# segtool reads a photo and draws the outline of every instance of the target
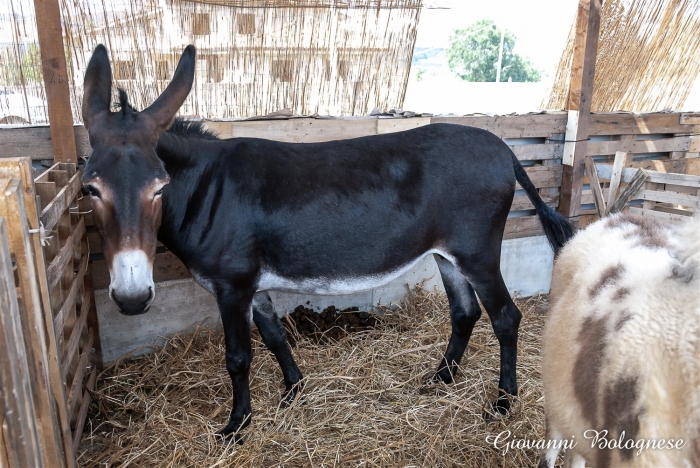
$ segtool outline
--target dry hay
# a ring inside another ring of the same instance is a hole
[[[196,467],[233,466],[260,467],[403,466],[519,467],[536,465],[538,456],[535,450],[511,450],[504,456],[486,440],[508,429],[516,438],[541,439],[545,433],[540,378],[540,339],[547,296],[538,296],[517,302],[522,311],[518,364],[520,395],[510,418],[487,422],[482,414],[496,394],[499,367],[498,344],[485,313],[475,328],[463,366],[453,385],[422,386],[423,381],[435,370],[444,351],[450,332],[448,305],[444,294],[418,290],[396,311],[387,310],[374,329],[352,333],[322,345],[293,331],[297,344],[291,349],[307,381],[302,404],[291,408],[277,407],[283,393],[281,372],[271,353],[264,347],[258,335],[254,335],[251,380],[253,424],[243,432],[244,445],[222,445],[212,434],[226,423],[231,406],[231,384],[224,366],[224,344],[221,332],[203,331],[192,337],[175,337],[168,348],[140,359],[120,363],[102,373],[95,395],[95,402],[84,433],[78,462],[81,466]]]

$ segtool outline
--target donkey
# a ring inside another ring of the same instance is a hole
[[[120,90],[120,111],[110,112],[111,70],[106,48],[97,46],[86,70],[82,114],[93,150],[82,177],[85,192],[92,197],[94,219],[111,276],[109,295],[125,316],[146,312],[154,297],[152,267],[158,239],[186,265],[197,282],[216,297],[224,328],[227,368],[233,385],[233,406],[228,424],[217,433],[229,439],[250,422],[249,370],[251,362],[251,329],[253,322],[282,369],[286,400],[294,399],[302,376],[287,345],[285,332],[266,291],[277,290],[308,294],[345,294],[379,286],[409,270],[423,255],[434,254],[450,301],[452,336],[433,380],[451,382],[468,343],[472,329],[481,314],[475,291],[489,315],[500,346],[499,395],[493,407],[505,415],[518,388],[516,381],[516,344],[521,313],[512,301],[500,272],[501,242],[517,179],[532,201],[554,250],[558,250],[573,233],[571,225],[543,202],[516,157],[504,142],[488,131],[459,125],[437,124],[399,133],[312,144],[293,144],[250,138],[219,139],[196,124],[174,119],[192,86],[195,61],[194,46],[185,48],[170,84],[152,105],[139,113],[129,106],[126,93]]]

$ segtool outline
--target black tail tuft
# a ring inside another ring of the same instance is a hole
[[[555,254],[555,256],[564,245],[575,233],[574,228],[566,218],[542,202],[541,206],[536,206],[536,211],[543,227],[546,236]]]
[[[575,234],[575,229],[565,217],[561,215],[545,204],[539,195],[536,188],[529,178],[524,169],[513,153],[512,158],[516,179],[526,192],[528,197],[533,204],[543,227],[546,236],[556,255],[564,245]]]

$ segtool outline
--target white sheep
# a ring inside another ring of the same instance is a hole
[[[626,215],[616,215],[601,220],[581,231],[563,248],[554,265],[549,311],[543,335],[543,379],[548,440],[553,441],[543,455],[539,467],[553,467],[562,442],[575,446],[567,451],[565,463],[582,468],[587,460],[592,467],[626,466],[645,467],[700,467],[700,220],[697,215],[676,226],[662,225],[650,219]]]

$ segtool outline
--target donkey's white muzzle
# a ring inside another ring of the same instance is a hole
[[[152,273],[153,267],[146,254],[141,250],[131,250],[117,253],[114,257],[110,271],[111,281],[109,290],[111,299],[115,302],[121,312],[126,315],[137,315],[147,311],[155,295]]]

